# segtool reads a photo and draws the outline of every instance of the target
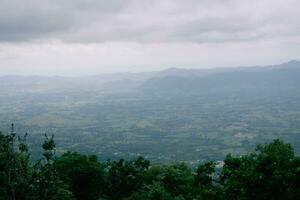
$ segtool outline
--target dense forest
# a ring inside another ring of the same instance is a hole
[[[299,199],[300,185],[300,158],[295,155],[291,145],[280,140],[275,140],[269,144],[258,145],[254,151],[242,156],[228,154],[221,165],[211,161],[203,162],[196,167],[192,167],[180,162],[169,164],[152,164],[141,156],[131,160],[115,160],[99,161],[95,155],[85,155],[75,152],[67,152],[60,156],[56,156],[56,148],[53,136],[46,136],[42,145],[43,153],[42,158],[35,161],[31,159],[29,150],[26,140],[27,135],[20,137],[14,133],[6,134],[0,133],[0,200],[98,200],[102,199],[113,200],[197,200],[205,199],[226,200],[284,200]]]

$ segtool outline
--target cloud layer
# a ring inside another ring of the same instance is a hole
[[[69,69],[94,73],[105,71],[123,71],[131,68],[121,68],[116,66],[140,66],[150,70],[166,66],[182,65],[191,66],[240,64],[244,65],[274,62],[292,58],[299,59],[300,46],[300,0],[253,0],[249,1],[233,0],[111,0],[28,0],[24,1],[10,0],[0,0],[0,65],[2,73],[12,73],[20,71],[36,72],[61,69],[70,73]],[[108,65],[115,70],[106,70]],[[61,59],[60,63],[56,60],[57,56]],[[89,63],[88,67],[82,63]],[[240,55],[237,61],[236,54]],[[43,60],[38,58],[44,56]],[[215,58],[220,58],[217,62]]]
[[[255,0],[251,1],[229,0],[141,0],[61,0],[29,0],[25,1],[7,0],[1,0],[0,13],[0,38],[1,42],[14,41],[25,41],[54,39],[66,42],[96,42],[119,41],[152,42],[217,42],[247,40],[252,40],[269,37],[287,37],[300,34],[299,12],[300,4],[299,0]]]

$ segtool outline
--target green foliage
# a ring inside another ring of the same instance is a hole
[[[15,134],[11,134],[5,135],[1,133],[0,134],[0,197],[4,200],[38,200],[42,199],[57,200],[72,200],[72,194],[67,189],[65,183],[58,179],[58,178],[52,164],[53,154],[55,145],[52,136],[49,140],[47,137],[43,146],[45,151],[44,155],[45,155],[44,159],[39,160],[36,164],[32,165],[29,159],[30,158],[26,142],[26,134],[24,138],[17,138]]]
[[[255,151],[246,155],[237,157],[229,154],[225,159],[223,168],[216,170],[215,162],[209,161],[204,163],[194,169],[182,163],[167,165],[150,165],[149,161],[141,157],[133,160],[118,160],[99,163],[96,156],[88,156],[73,152],[68,152],[59,157],[55,157],[55,145],[53,136],[46,138],[43,144],[43,157],[35,163],[31,163],[26,142],[26,136],[22,138],[12,134],[5,135],[0,132],[0,198],[4,200],[94,200],[104,199],[109,200],[208,200],[264,200],[268,199],[279,200],[296,200],[300,191],[300,158],[295,156],[292,146],[276,139],[270,144],[258,145]]]
[[[152,183],[154,184],[148,185],[142,190],[138,193],[133,194],[128,200],[142,200],[140,199],[147,200],[172,200],[174,199],[171,194],[167,192],[165,188],[158,182],[156,182]]]
[[[30,195],[27,191],[31,190],[30,189],[32,171],[31,170],[29,160],[29,155],[27,150],[27,146],[25,142],[26,138],[17,140],[16,134],[3,135],[0,131],[0,197],[5,200],[26,199],[30,199]]]
[[[300,186],[294,181],[300,177],[298,173],[300,165],[297,162],[298,158],[295,158],[291,145],[283,143],[282,141],[276,140],[268,145],[259,145],[254,153],[239,157],[235,157],[228,155],[225,160],[225,164],[222,172],[221,179],[223,183],[226,196],[229,199],[247,199],[251,200],[270,199],[295,199],[297,192],[299,192]]]
[[[81,200],[97,200],[103,194],[104,186],[104,166],[97,161],[97,157],[93,156],[89,156],[81,155],[77,153],[73,152],[67,152],[60,157],[56,159],[54,164],[59,176],[64,182],[68,184],[76,199]]]
[[[176,197],[176,196],[185,195],[185,196],[190,194],[192,189],[193,177],[192,171],[189,167],[184,164],[174,164],[176,165],[172,165],[165,168],[162,173],[160,179],[165,189],[171,194]]]
[[[195,184],[200,187],[203,187],[211,185],[213,180],[212,177],[212,175],[215,171],[215,163],[211,161],[209,162],[207,162],[199,166],[198,167],[196,171]]]
[[[48,163],[52,161],[53,161],[53,157],[55,153],[55,145],[54,140],[54,136],[53,134],[50,138],[45,134],[46,139],[43,144],[42,147],[44,151],[43,155],[46,160]]]
[[[109,161],[107,164],[107,175],[106,192],[107,196],[109,196],[113,199],[121,199],[130,196],[134,192],[138,191],[142,186],[144,182],[144,176],[145,172],[148,168],[150,163],[142,158],[140,156],[138,159],[131,161],[126,161],[122,159],[118,161]]]
[[[194,180],[195,180],[196,187],[197,199],[210,199],[212,200],[217,199],[221,199],[222,193],[222,189],[215,182],[218,180],[214,180],[213,176],[215,175],[215,163],[211,161],[210,161],[198,166]]]
[[[55,168],[53,164],[54,160],[55,150],[54,136],[49,137],[45,135],[46,138],[42,146],[43,150],[44,150],[43,155],[44,157],[37,162],[34,166],[34,170],[33,179],[34,183],[33,192],[36,197],[31,199],[37,199],[37,200],[41,199],[56,200],[69,200],[73,199],[73,195],[68,189],[67,184],[60,179]]]

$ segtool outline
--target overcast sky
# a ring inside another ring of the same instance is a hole
[[[67,75],[81,75],[131,71],[147,71],[164,69],[169,67],[200,68],[231,66],[263,65],[280,63],[293,59],[300,59],[300,0],[294,0],[132,0],[0,0],[0,75],[12,74]]]

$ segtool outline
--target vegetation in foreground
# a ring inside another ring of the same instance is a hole
[[[149,161],[141,157],[131,161],[123,160],[99,162],[96,156],[90,155],[84,155],[74,152],[68,152],[59,157],[55,157],[55,145],[53,137],[47,137],[42,145],[43,151],[43,158],[33,163],[30,159],[30,154],[26,142],[26,136],[22,138],[18,137],[14,134],[0,134],[0,196],[1,200],[87,200],[109,199],[114,200],[181,200],[222,199],[239,200],[296,199],[300,191],[300,158],[294,155],[292,146],[276,139],[272,143],[257,146],[254,152],[238,157],[227,155],[222,168],[217,168],[215,163],[210,161],[204,163],[193,169],[184,164],[180,163],[169,165],[151,165]]]

